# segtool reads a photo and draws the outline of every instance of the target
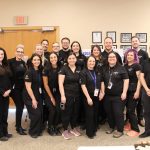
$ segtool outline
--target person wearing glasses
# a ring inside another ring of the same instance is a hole
[[[24,106],[23,97],[22,99],[22,94],[24,86],[24,75],[26,71],[26,67],[25,63],[22,59],[24,55],[24,45],[20,44],[16,46],[15,57],[9,60],[10,70],[11,68],[12,74],[12,87],[13,87],[11,92],[11,96],[15,104],[16,108],[16,130],[18,134],[22,135],[26,135],[25,130],[24,128],[23,130],[21,123],[22,117]]]

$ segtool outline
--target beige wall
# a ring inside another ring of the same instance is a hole
[[[89,48],[92,43],[91,32],[94,31],[103,31],[103,39],[105,36],[107,31],[117,31],[117,45],[120,46],[120,32],[131,32],[134,34],[137,32],[148,32],[148,45],[150,42],[150,22],[149,18],[150,10],[150,0],[0,0],[0,7],[1,5],[0,14],[0,26],[3,27],[9,26],[10,27],[14,26],[13,21],[13,17],[18,15],[22,15],[29,16],[29,21],[28,26],[60,26],[60,38],[65,36],[69,37],[72,41],[77,39],[81,44],[83,49]]]

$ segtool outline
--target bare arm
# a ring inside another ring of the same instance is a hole
[[[124,79],[123,82],[123,91],[121,95],[121,100],[125,100],[126,98],[126,96],[129,84],[129,79]]]
[[[43,76],[43,79],[44,87],[51,100],[51,101],[55,107],[55,105],[56,105],[54,96],[53,95],[49,87],[48,82],[48,77],[47,76]]]
[[[99,100],[102,100],[105,94],[105,87],[104,82],[101,82],[101,87],[99,96]]]
[[[134,99],[135,99],[139,98],[141,87],[140,78],[139,80],[140,76],[140,71],[136,71],[136,75],[138,79],[137,87],[135,92],[134,95]]]

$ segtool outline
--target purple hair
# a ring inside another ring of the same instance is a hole
[[[134,56],[134,63],[139,63],[138,53],[137,50],[133,49],[130,49],[126,51],[125,54],[125,64],[128,64],[127,57],[127,56],[129,52],[133,52]]]

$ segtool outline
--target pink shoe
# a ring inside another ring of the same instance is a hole
[[[131,129],[131,124],[128,122],[124,127],[124,131],[130,131]]]
[[[127,135],[131,137],[135,137],[139,136],[140,133],[136,131],[132,130],[127,133]]]
[[[62,137],[63,135],[64,139],[69,140],[71,139],[71,135],[70,135],[68,130],[65,130],[62,134]]]
[[[75,136],[80,136],[82,134],[75,128],[71,130],[70,129],[70,133],[74,135]]]

